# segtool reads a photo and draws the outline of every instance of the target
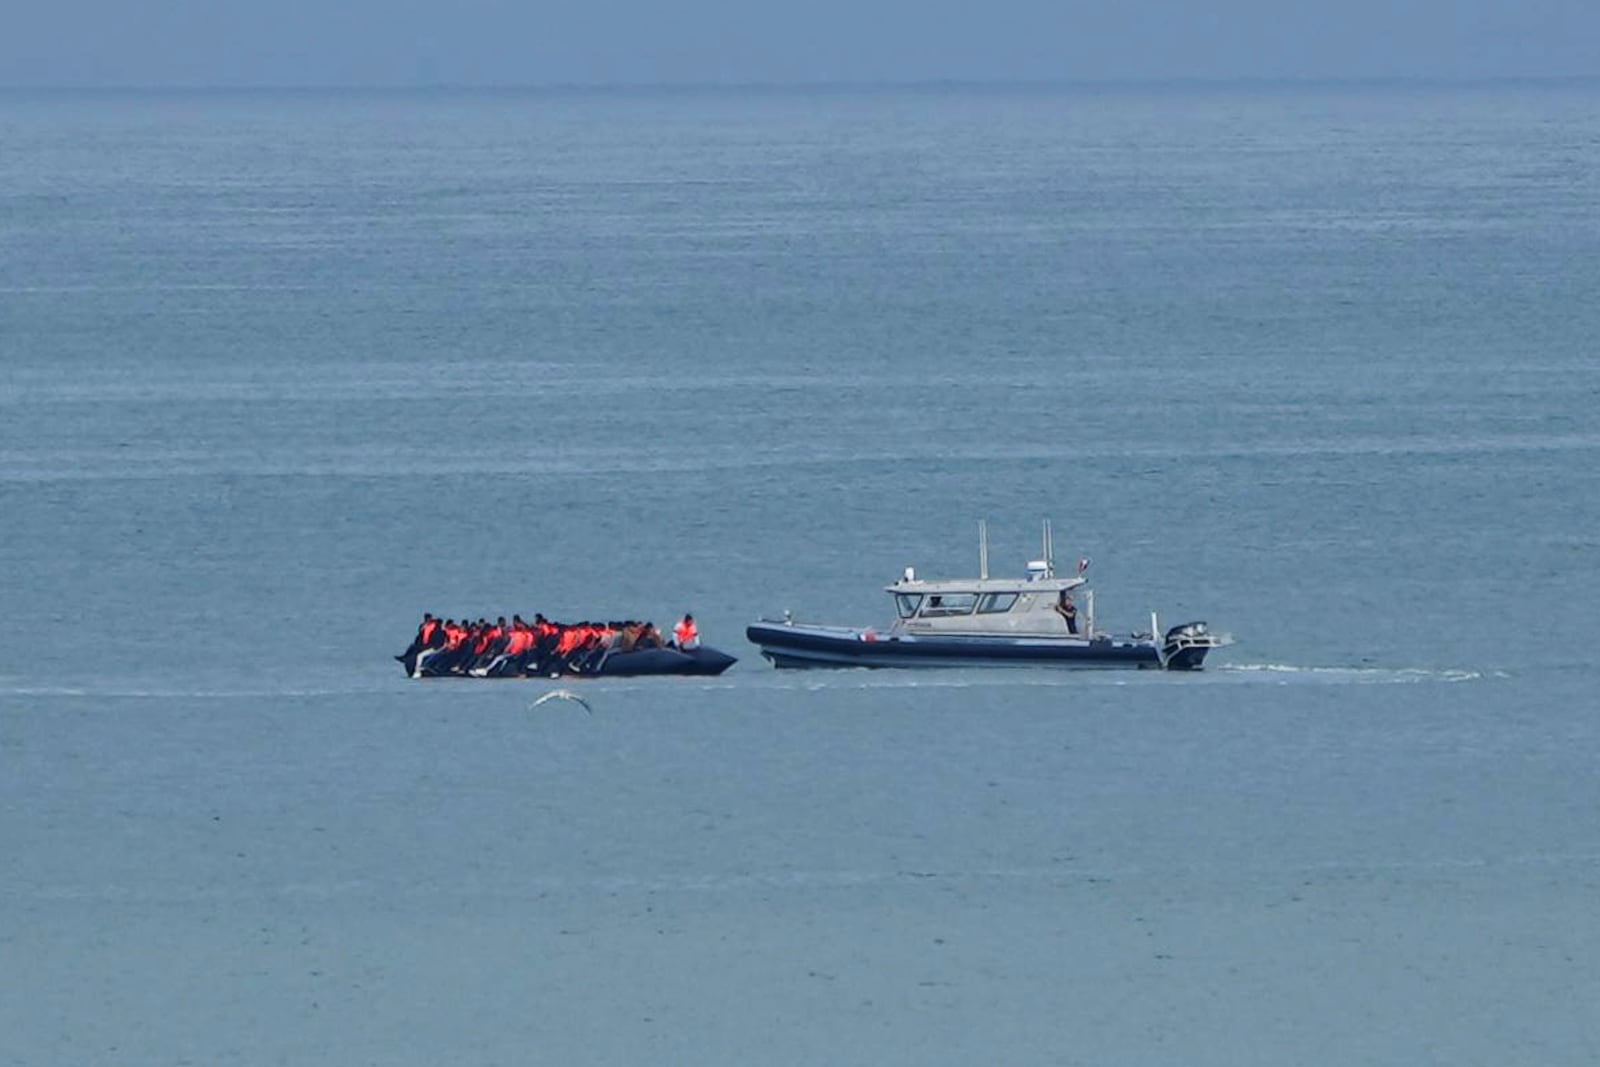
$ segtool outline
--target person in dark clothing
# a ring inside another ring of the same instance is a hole
[[[1069,592],[1064,590],[1060,593],[1055,610],[1065,621],[1069,633],[1078,635],[1077,616],[1077,609]]]
[[[458,626],[453,619],[447,619],[437,626],[426,648],[419,651],[413,662],[412,677],[420,677],[425,673],[435,674],[447,673],[450,658],[465,632],[463,627]]]
[[[393,658],[402,663],[408,676],[415,672],[417,656],[424,650],[434,646],[435,637],[441,644],[443,640],[441,623],[430,613],[424,613],[422,621],[412,642],[403,653]]]

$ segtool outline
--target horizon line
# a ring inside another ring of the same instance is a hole
[[[861,80],[731,81],[499,82],[252,83],[246,84],[180,83],[110,84],[79,85],[55,83],[0,83],[0,93],[248,94],[377,93],[437,92],[446,93],[769,92],[824,91],[989,89],[998,90],[1167,88],[1294,87],[1452,87],[1600,83],[1600,74],[1463,76],[1407,75],[1333,76],[1183,76],[1163,78],[1006,79],[948,78]]]

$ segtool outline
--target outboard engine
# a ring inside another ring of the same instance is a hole
[[[1194,621],[1170,627],[1164,634],[1160,658],[1168,670],[1200,670],[1206,654],[1210,649],[1226,642],[1212,635],[1204,621]]]

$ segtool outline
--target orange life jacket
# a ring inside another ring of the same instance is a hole
[[[679,621],[673,633],[680,648],[689,647],[698,640],[698,631],[695,623],[689,620]]]

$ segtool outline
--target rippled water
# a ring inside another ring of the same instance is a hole
[[[1172,1062],[1593,1062],[1599,791],[1595,785],[1597,657],[1584,638],[1600,588],[1599,290],[1600,112],[1592,85],[1426,88],[408,95],[0,95],[0,600],[14,624],[0,656],[0,941],[12,966],[0,1012],[13,1062]],[[1241,638],[1203,674],[775,673],[741,637],[757,615],[882,624],[885,584],[911,563],[927,576],[970,574],[985,517],[995,572],[1022,568],[1049,516],[1061,559],[1090,556],[1102,624],[1201,617]],[[742,658],[722,679],[590,682],[591,717],[558,702],[529,710],[539,684],[407,684],[392,661],[424,609],[452,615],[541,610],[558,617],[697,614],[707,639]]]

